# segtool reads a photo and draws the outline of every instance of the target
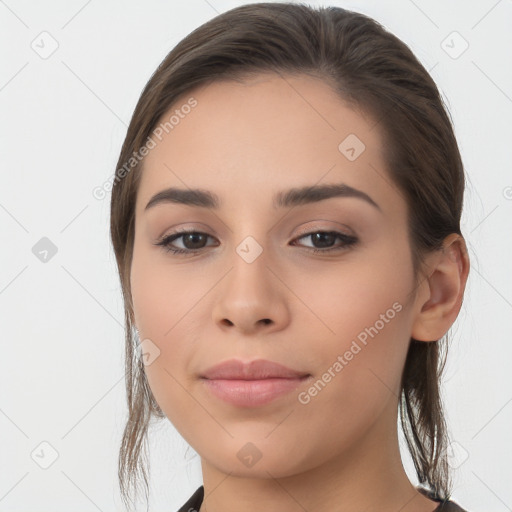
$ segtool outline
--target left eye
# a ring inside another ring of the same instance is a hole
[[[195,231],[182,231],[165,237],[154,245],[162,246],[167,252],[171,252],[175,254],[191,254],[199,251],[205,247],[203,244],[210,236],[206,233]],[[358,239],[354,236],[334,231],[314,231],[300,236],[293,241],[300,240],[304,238],[310,238],[313,244],[319,244],[321,248],[313,247],[305,247],[316,253],[324,253],[330,251],[346,249],[356,244]],[[173,241],[181,239],[184,248],[178,248],[172,245]],[[333,247],[330,245],[338,239],[342,242],[340,245]]]
[[[315,248],[317,247],[310,248],[314,252],[324,252],[345,249],[356,244],[358,239],[354,236],[334,231],[317,231],[308,233],[296,239],[297,240],[304,238],[310,238],[314,243],[318,243],[322,246],[328,245],[328,248]],[[341,241],[340,245],[333,247],[331,245],[337,238]]]

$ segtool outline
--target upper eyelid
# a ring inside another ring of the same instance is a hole
[[[355,236],[354,231],[347,227],[344,229],[337,227],[330,228],[328,227],[312,227],[301,229],[297,235],[297,236],[301,236],[315,233],[320,232],[336,232],[343,235],[348,236]]]
[[[162,239],[173,235],[193,233],[205,234],[209,236],[215,236],[206,231],[202,230],[202,228],[178,228],[177,230],[163,235],[160,238]],[[306,228],[299,229],[298,235],[312,233],[321,232],[340,231],[338,230],[344,231],[340,228],[334,227],[310,227]],[[350,231],[347,227],[347,231]],[[344,233],[348,235],[350,233]]]
[[[312,226],[299,229],[299,234],[306,234],[318,232],[341,231],[341,233],[350,236],[354,236],[357,234],[349,226],[340,222],[324,219],[319,219],[315,222],[333,222],[338,225],[333,227],[323,226],[318,227],[316,226]],[[193,227],[181,227],[176,229],[176,231],[162,235],[159,239],[164,239],[170,236],[185,233],[189,233],[191,232],[205,234],[209,236],[214,236],[209,233],[209,228],[200,226],[201,227]]]
[[[357,238],[356,234],[348,233],[344,232],[338,228],[317,228],[313,227],[311,228],[305,228],[298,233],[294,237],[292,241],[309,236],[313,234],[321,232],[324,233],[334,233],[350,238]],[[173,241],[180,239],[180,237],[189,234],[202,234],[208,237],[213,238],[217,238],[214,236],[207,232],[196,229],[183,228],[171,233],[164,235],[158,239],[162,242],[174,237]]]

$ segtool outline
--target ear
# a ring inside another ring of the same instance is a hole
[[[453,232],[444,239],[442,249],[428,255],[425,268],[429,269],[428,276],[421,284],[417,294],[415,306],[416,313],[413,323],[411,337],[419,341],[436,341],[443,337],[454,322],[461,308],[465,287],[469,271],[469,259],[464,238]]]

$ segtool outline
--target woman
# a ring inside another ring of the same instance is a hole
[[[111,203],[111,235],[121,280],[126,312],[126,368],[129,414],[120,451],[119,476],[126,505],[139,473],[148,481],[142,459],[150,418],[168,418],[200,456],[204,483],[180,510],[296,510],[463,511],[450,497],[451,488],[447,454],[448,443],[439,387],[442,364],[442,340],[460,311],[470,265],[460,226],[465,176],[455,136],[435,83],[406,45],[369,17],[339,8],[315,8],[289,3],[261,3],[241,6],[219,15],[192,32],[169,53],[148,82],[135,109],[118,162]],[[403,468],[398,442],[398,413],[421,486],[413,487]]]

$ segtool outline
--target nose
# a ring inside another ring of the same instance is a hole
[[[284,328],[288,325],[290,317],[286,294],[286,288],[275,269],[269,267],[263,252],[260,256],[250,263],[246,261],[236,253],[233,259],[231,268],[215,289],[214,305],[212,313],[214,322],[223,330],[227,332],[234,331],[245,334],[254,334],[260,332],[270,333]]]

